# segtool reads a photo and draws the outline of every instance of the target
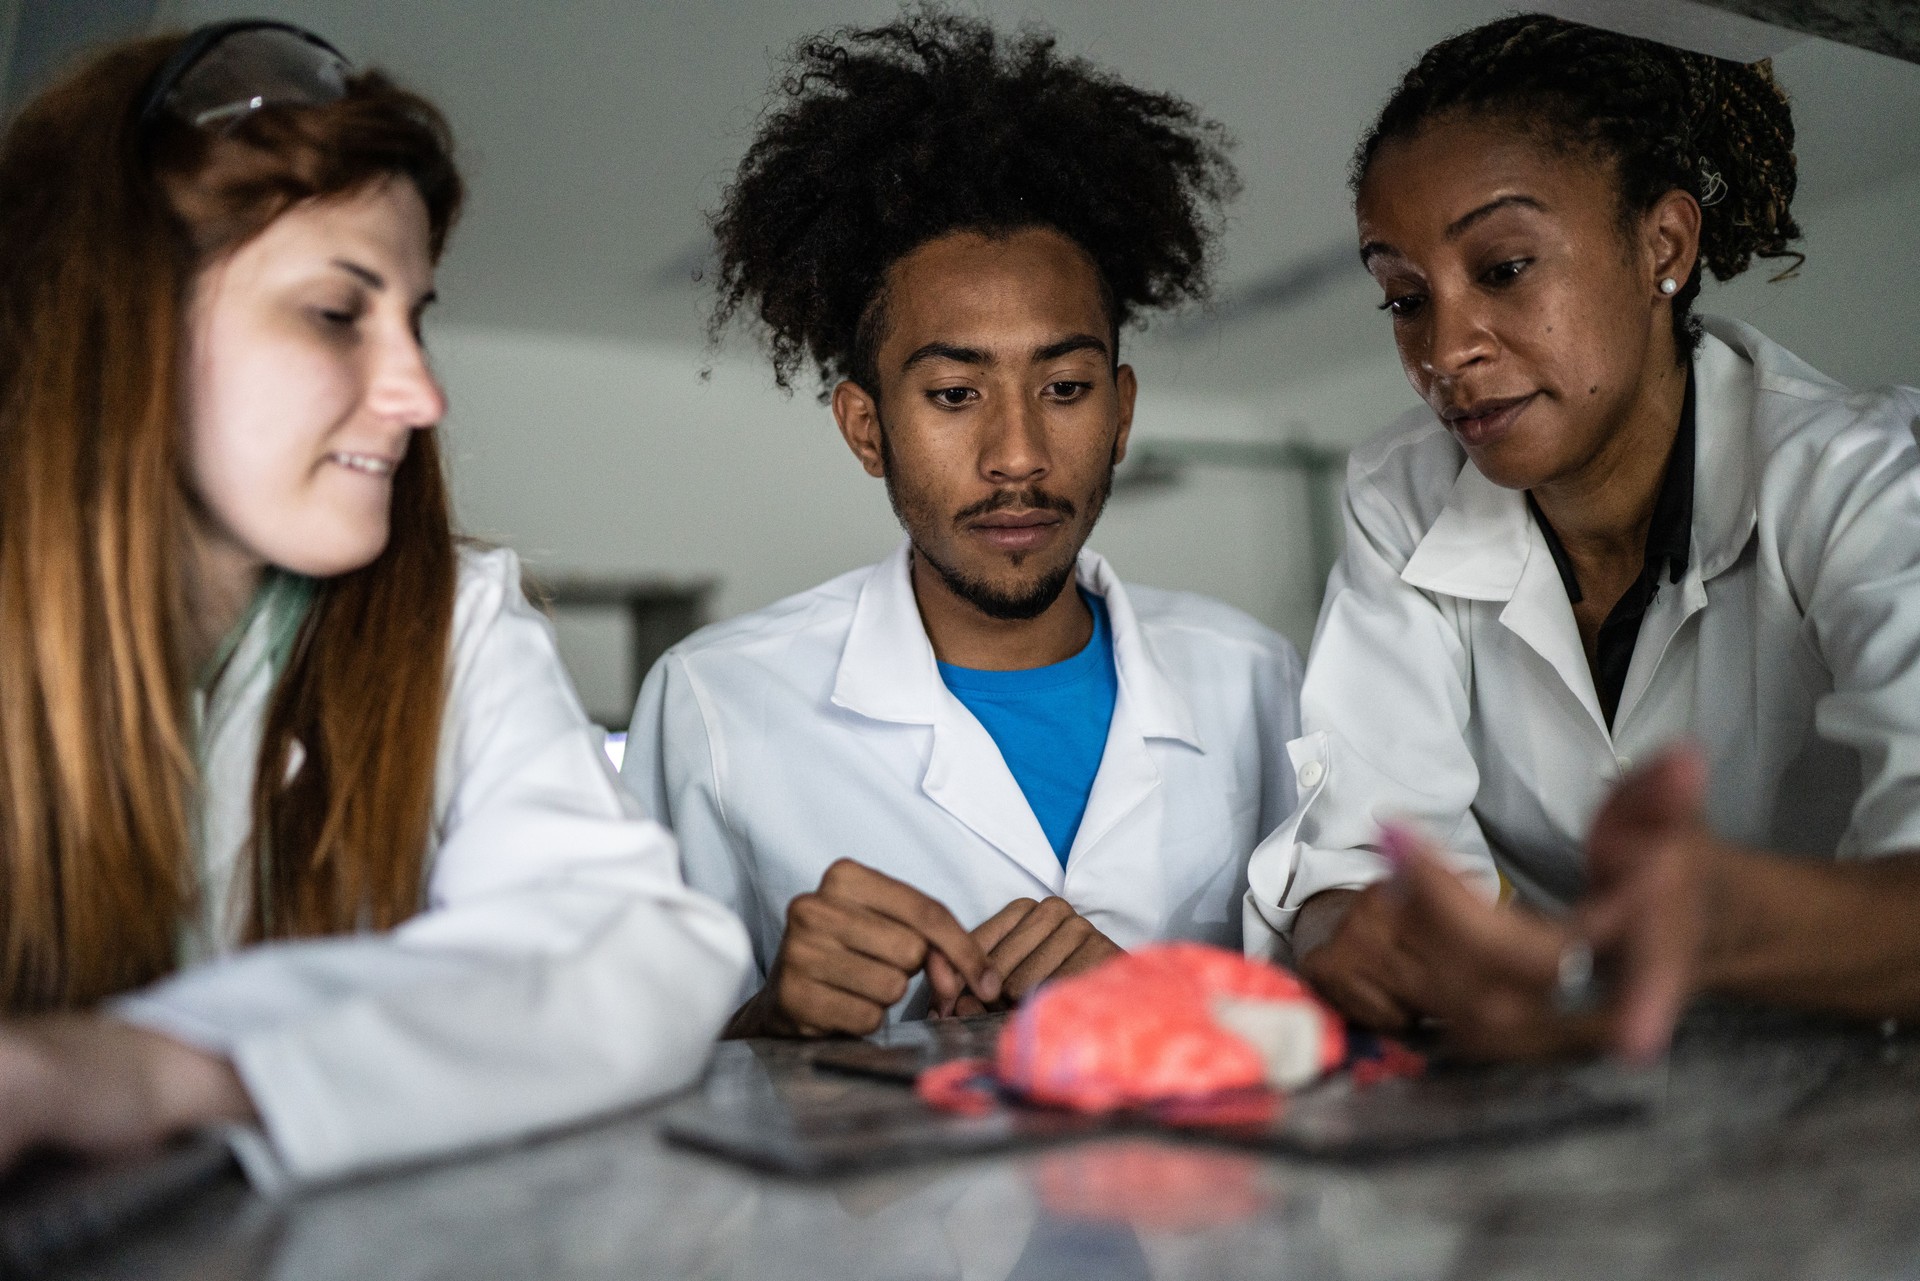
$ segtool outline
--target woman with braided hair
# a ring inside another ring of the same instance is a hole
[[[1462,1048],[1498,1056],[1611,1045],[1635,1057],[1660,1053],[1687,998],[1707,990],[1867,1016],[1920,1013],[1920,1006],[1920,519],[1919,392],[1850,393],[1745,325],[1692,314],[1705,271],[1725,281],[1764,257],[1797,265],[1792,114],[1766,63],[1741,65],[1549,17],[1522,14],[1437,44],[1406,76],[1358,150],[1353,175],[1361,258],[1382,289],[1402,365],[1426,407],[1353,455],[1346,493],[1346,546],[1330,582],[1302,697],[1304,737],[1291,744],[1303,802],[1251,860],[1248,946],[1289,946],[1308,978],[1355,1019],[1386,1030],[1438,1018]]]

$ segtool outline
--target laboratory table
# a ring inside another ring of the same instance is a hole
[[[1898,1027],[1863,1027],[1717,1007],[1690,1015],[1647,1113],[1542,1136],[1364,1160],[1312,1159],[1136,1133],[1060,1138],[986,1155],[928,1159],[860,1173],[808,1178],[768,1173],[669,1143],[662,1126],[686,1100],[613,1118],[535,1143],[335,1188],[276,1206],[249,1194],[236,1177],[65,1265],[55,1276],[152,1281],[583,1278],[1238,1278],[1811,1278],[1920,1276],[1920,1038]],[[721,1046],[708,1081],[851,1108],[898,1103],[904,1087],[816,1067],[810,1047],[750,1041]]]

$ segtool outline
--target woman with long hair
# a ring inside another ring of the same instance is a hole
[[[0,143],[0,993],[0,1165],[28,1147],[115,1148],[229,1121],[257,1177],[316,1180],[524,1133],[681,1086],[699,1069],[748,958],[738,923],[681,885],[672,841],[617,786],[510,555],[456,545],[434,428],[445,407],[421,346],[419,323],[462,195],[446,124],[430,104],[291,26],[235,22],[110,48],[27,105]]]
[[[1853,394],[1745,325],[1692,314],[1706,272],[1728,280],[1760,258],[1797,264],[1792,112],[1770,72],[1542,15],[1520,15],[1473,29],[1431,48],[1396,89],[1360,148],[1353,171],[1360,256],[1380,287],[1403,368],[1426,407],[1354,455],[1348,476],[1346,544],[1327,594],[1304,686],[1300,810],[1253,856],[1248,927],[1291,950],[1319,988],[1356,1018],[1387,1030],[1438,1017],[1467,1048],[1505,1055],[1611,1042],[1639,1057],[1660,1051],[1686,998],[1704,990],[1860,1014],[1920,1014],[1920,537],[1919,396],[1911,388]],[[1381,817],[1411,819],[1415,829],[1380,837]],[[1447,873],[1440,846],[1486,897]],[[1490,906],[1497,883],[1512,890],[1513,910]]]

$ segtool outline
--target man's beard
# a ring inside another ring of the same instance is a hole
[[[991,618],[1010,621],[1027,621],[1045,613],[1075,576],[1079,547],[1064,563],[1022,589],[1008,591],[967,575],[930,554],[918,532],[920,526],[940,518],[929,508],[902,496],[895,479],[896,471],[884,424],[880,424],[884,482],[892,509],[912,543],[914,554],[924,560],[953,594]],[[1030,487],[1018,490],[1002,490],[954,515],[954,525],[1001,509],[1016,508],[1057,512],[1066,521],[1072,521],[1079,511],[1070,500]],[[1111,460],[1099,488],[1090,501],[1086,529],[1090,532],[1102,512],[1111,488],[1115,465]]]

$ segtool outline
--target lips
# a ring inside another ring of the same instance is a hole
[[[1441,416],[1450,430],[1465,448],[1486,448],[1505,437],[1539,393],[1532,393],[1524,396],[1485,399],[1460,406],[1448,406],[1441,411]]]
[[[1063,522],[1060,513],[1043,510],[1001,510],[984,515],[968,523],[968,531],[999,550],[1012,552],[1032,550],[1050,540]]]

